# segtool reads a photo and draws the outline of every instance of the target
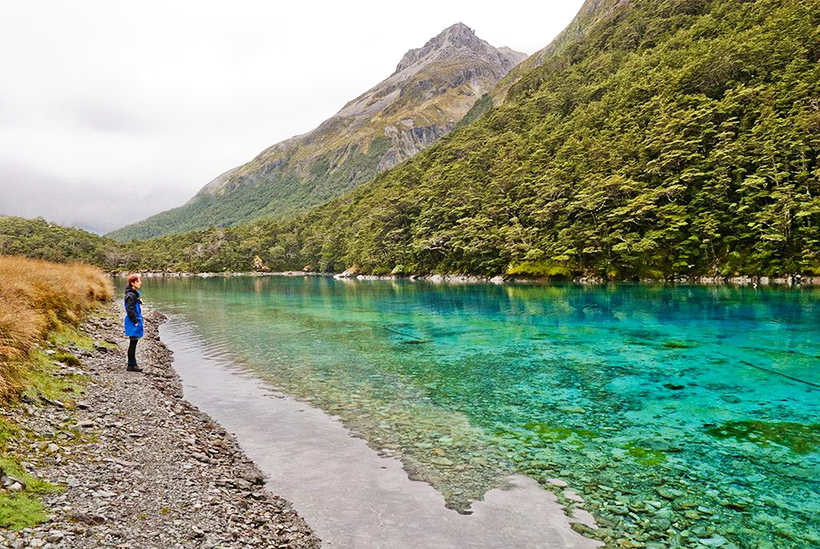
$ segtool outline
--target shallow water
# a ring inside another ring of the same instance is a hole
[[[411,476],[428,481],[445,496],[449,506],[468,513],[469,505],[511,473],[523,473],[549,486],[548,479],[562,478],[581,496],[607,532],[621,538],[664,541],[674,546],[803,547],[820,545],[820,294],[817,290],[627,285],[601,287],[460,285],[383,281],[340,281],[327,278],[239,277],[200,279],[145,279],[144,300],[185,318],[199,338],[208,342],[204,352],[243,364],[269,383],[334,414],[377,449],[400,456]]]

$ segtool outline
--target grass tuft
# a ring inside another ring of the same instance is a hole
[[[26,493],[0,493],[0,528],[4,528],[15,530],[31,527],[44,522],[48,519],[45,509],[38,499]]]
[[[40,401],[44,398],[53,401],[58,400],[66,404],[73,404],[74,400],[85,392],[87,380],[85,376],[77,375],[69,375],[55,376],[54,373],[57,369],[52,361],[52,357],[41,351],[31,353],[26,375],[25,385],[22,393],[35,401]]]
[[[0,460],[0,468],[4,473],[23,480],[26,484],[26,489],[22,492],[0,492],[0,528],[5,528],[13,530],[17,530],[33,526],[45,522],[48,518],[45,508],[37,496],[53,492],[59,492],[63,488],[27,474],[17,462],[3,456]]]
[[[86,377],[77,375],[54,375],[59,366],[55,361],[71,366],[80,365],[80,360],[65,348],[93,349],[94,341],[76,328],[81,317],[98,304],[113,298],[113,283],[103,272],[94,267],[78,264],[63,265],[18,257],[0,256],[0,407],[13,408],[21,394],[33,401],[60,401],[69,406],[85,390]],[[0,417],[0,470],[5,474],[21,479],[26,485],[22,492],[0,492],[0,528],[16,530],[33,526],[48,520],[47,512],[37,496],[63,489],[27,473],[18,454],[39,436],[15,424],[13,412],[10,417]],[[41,342],[61,349],[51,356],[40,348]]]
[[[31,361],[29,357],[38,342],[47,337],[49,333],[63,331],[77,324],[81,315],[100,302],[110,300],[113,296],[113,283],[99,268],[81,264],[58,264],[12,256],[0,256],[0,404],[11,402],[23,389],[24,381]]]
[[[56,347],[74,347],[78,349],[93,350],[95,345],[93,338],[81,332],[74,326],[65,326],[62,330],[54,331],[48,335],[47,342]]]

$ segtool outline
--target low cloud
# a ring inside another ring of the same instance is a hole
[[[0,205],[0,215],[11,215],[29,218],[41,217],[61,225],[78,227],[98,234],[104,234],[131,222],[147,217],[155,213],[156,204],[144,189],[123,184],[119,185],[110,182],[66,180],[55,177],[47,173],[33,171],[24,167],[4,165],[0,164],[0,181],[19,183],[5,186],[2,191],[3,199]],[[177,200],[171,199],[164,205],[171,208]]]

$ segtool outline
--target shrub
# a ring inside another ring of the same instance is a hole
[[[570,269],[562,265],[546,262],[539,262],[525,261],[520,263],[512,264],[508,267],[506,274],[526,278],[544,278],[567,279],[572,279],[573,275]]]

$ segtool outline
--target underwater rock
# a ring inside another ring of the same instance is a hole
[[[703,539],[698,539],[699,543],[708,547],[721,547],[725,545],[728,540],[722,536],[718,534],[714,534],[711,538]]]
[[[565,497],[569,500],[578,503],[584,503],[585,500],[580,496],[571,490],[565,490],[563,493],[564,497]]]
[[[560,411],[566,413],[583,414],[587,411],[585,409],[579,406],[559,406],[557,409]]]
[[[683,497],[685,495],[683,491],[672,488],[662,487],[658,487],[655,491],[662,497],[666,499],[673,500],[677,498]]]

